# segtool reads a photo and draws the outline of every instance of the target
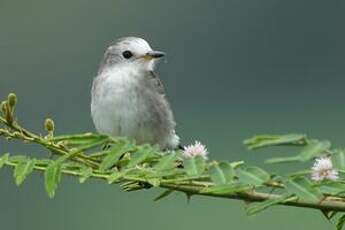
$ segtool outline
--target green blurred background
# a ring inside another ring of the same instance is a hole
[[[94,131],[89,111],[91,83],[107,44],[119,37],[131,35],[143,37],[149,41],[153,47],[168,52],[167,61],[160,64],[158,70],[164,83],[178,122],[178,131],[185,144],[197,139],[208,145],[211,158],[233,160],[243,159],[252,164],[262,164],[264,158],[272,156],[273,151],[248,152],[241,144],[244,138],[260,133],[275,133],[302,132],[318,138],[329,138],[337,146],[345,146],[345,109],[344,104],[345,62],[345,2],[341,0],[330,1],[318,0],[217,0],[190,1],[144,0],[133,1],[123,0],[61,0],[57,1],[41,0],[0,0],[0,97],[4,98],[9,92],[15,91],[20,99],[18,117],[27,128],[41,132],[44,118],[51,117],[56,121],[58,134]],[[48,229],[52,230],[69,229],[124,229],[200,229],[331,229],[332,225],[325,220],[319,212],[293,208],[276,207],[254,217],[246,217],[242,202],[195,197],[189,205],[182,194],[176,194],[157,204],[151,200],[159,191],[124,193],[117,188],[94,180],[80,186],[76,179],[65,177],[54,199],[50,200],[45,193],[41,174],[33,174],[19,189],[14,185],[10,169],[0,171],[0,215],[1,229]],[[36,147],[0,142],[0,152],[6,152],[30,154],[40,152]],[[285,170],[293,170],[294,165],[284,166]],[[267,169],[275,170],[279,168],[265,165]]]

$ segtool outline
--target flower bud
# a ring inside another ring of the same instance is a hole
[[[1,109],[4,116],[6,120],[9,124],[12,124],[14,120],[13,111],[10,107],[8,101],[5,101],[1,103]]]
[[[1,104],[1,110],[4,116],[6,116],[8,113],[8,107],[7,103],[9,102],[6,101],[2,101]]]
[[[16,105],[17,101],[17,97],[14,93],[10,93],[8,96],[8,104],[12,110]]]
[[[54,121],[52,119],[48,118],[45,120],[45,121],[44,125],[46,130],[51,133],[52,131],[53,133],[55,128]]]

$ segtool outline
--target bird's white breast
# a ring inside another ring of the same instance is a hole
[[[111,70],[106,71],[96,78],[94,83],[91,109],[92,115],[96,128],[99,132],[115,136],[129,136],[127,137],[135,136],[140,130],[140,126],[146,111],[145,105],[143,104],[138,92],[140,77],[144,75],[137,69],[122,67],[124,68],[109,69]]]

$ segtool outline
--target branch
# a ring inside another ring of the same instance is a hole
[[[251,149],[261,148],[273,146],[291,146],[298,147],[298,153],[291,157],[268,158],[267,162],[274,163],[314,161],[317,157],[326,156],[334,161],[336,168],[332,169],[337,177],[332,179],[310,180],[310,170],[292,172],[288,175],[274,175],[259,167],[247,165],[243,162],[222,162],[206,160],[204,155],[189,157],[182,151],[176,151],[162,152],[157,146],[143,145],[136,145],[127,139],[89,133],[83,134],[58,136],[54,135],[55,124],[51,119],[47,119],[44,124],[46,135],[36,134],[24,128],[17,120],[14,113],[17,100],[15,94],[10,94],[7,100],[1,103],[2,114],[0,118],[0,135],[8,140],[15,139],[28,143],[37,144],[47,151],[47,158],[35,159],[28,156],[4,154],[0,159],[0,168],[6,166],[14,168],[14,174],[17,186],[22,184],[27,176],[34,170],[44,172],[46,191],[50,197],[54,196],[62,175],[76,176],[82,184],[90,178],[101,179],[110,184],[118,184],[126,191],[142,190],[157,187],[165,189],[155,200],[161,199],[169,195],[174,191],[183,192],[189,197],[195,195],[241,200],[251,204],[247,208],[247,213],[251,215],[264,210],[274,205],[290,206],[321,210],[328,219],[333,218],[337,212],[345,212],[345,188],[343,173],[345,169],[345,152],[331,148],[330,142],[308,139],[306,135],[299,134],[277,135],[263,135],[254,137],[244,142]],[[337,226],[341,229],[345,216],[339,218]]]

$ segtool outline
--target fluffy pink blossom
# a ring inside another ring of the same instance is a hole
[[[317,159],[316,160],[312,168],[312,170],[311,179],[315,181],[322,181],[326,179],[334,181],[338,179],[338,171],[332,167],[334,166],[333,165],[331,159],[328,157],[321,157]]]
[[[199,141],[195,141],[195,143],[184,147],[183,154],[184,157],[188,158],[197,157],[195,156],[200,156],[204,158],[206,161],[208,158],[207,156],[208,152],[205,146],[206,145],[201,144]]]

